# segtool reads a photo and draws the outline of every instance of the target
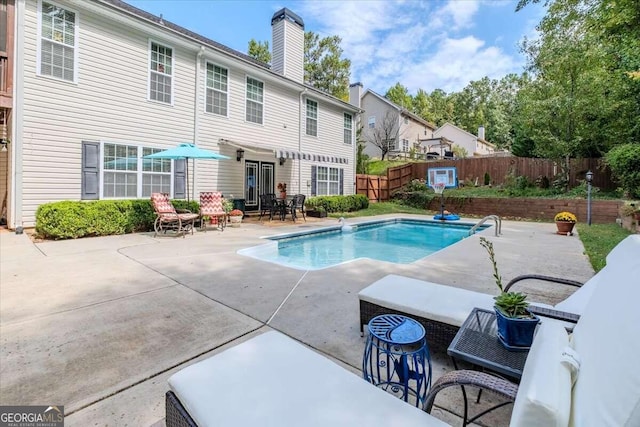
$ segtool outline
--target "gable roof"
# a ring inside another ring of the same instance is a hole
[[[325,98],[330,102],[339,104],[346,109],[356,112],[360,112],[360,109],[330,94],[324,92],[306,83],[300,83],[271,70],[270,65],[254,58],[246,54],[231,48],[213,40],[203,36],[148,12],[133,6],[121,0],[98,0],[99,3],[121,13],[123,13],[156,26],[165,30],[175,33],[179,36],[196,41],[216,51],[226,54],[260,69],[276,77],[285,81],[289,84],[293,84],[303,89],[311,90]]]
[[[451,123],[447,122],[441,126],[434,131],[434,133],[438,133],[446,126],[455,128],[457,130],[464,133],[477,140],[495,149],[495,145],[484,139],[479,138],[478,136],[471,133]]]
[[[407,116],[420,123],[434,130],[436,129],[436,126],[419,116],[405,108],[396,104],[385,97],[381,95],[370,89],[368,89],[363,93],[361,98],[364,98],[367,94],[371,94],[380,100],[396,110],[403,115]]]

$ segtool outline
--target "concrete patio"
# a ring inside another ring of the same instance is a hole
[[[360,336],[357,293],[372,282],[392,273],[488,293],[497,294],[488,257],[477,241],[481,235],[494,241],[500,271],[505,281],[524,273],[548,274],[584,281],[594,275],[579,238],[555,235],[555,224],[504,221],[501,237],[493,237],[493,227],[412,264],[402,265],[364,259],[318,271],[299,271],[238,255],[237,250],[262,243],[261,237],[337,224],[334,218],[322,221],[274,224],[270,228],[254,221],[223,231],[198,232],[185,238],[153,237],[153,233],[33,243],[27,235],[0,232],[0,405],[65,405],[66,426],[108,425],[163,426],[164,400],[168,377],[182,368],[269,329],[279,330],[359,374],[365,339]],[[531,300],[554,303],[563,299],[574,290],[542,283],[534,289],[526,288]],[[461,412],[459,394],[453,392],[436,402],[438,406],[432,413],[445,421],[460,423],[455,414]],[[482,425],[508,425],[509,407],[482,419]],[[435,379],[452,367],[446,354],[433,354]],[[349,222],[369,221],[373,218],[357,218]]]

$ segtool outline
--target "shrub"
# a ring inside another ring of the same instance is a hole
[[[614,176],[628,196],[632,198],[640,198],[640,143],[629,143],[616,146],[606,154],[605,159],[611,170]]]
[[[490,184],[490,176],[488,172],[485,172],[484,177],[484,185],[487,186]]]
[[[50,239],[64,239],[122,234],[140,231],[152,231],[156,216],[152,207],[150,200],[100,200],[98,201],[66,201],[47,203],[39,206],[36,212],[36,232],[40,237]],[[193,212],[199,212],[199,203],[192,201],[188,202],[180,200],[171,201],[176,209],[187,209]]]
[[[337,195],[333,196],[315,196],[310,198],[305,201],[305,205],[306,209],[315,210],[320,210],[324,209],[327,212],[350,212],[368,208],[369,204],[369,201],[367,197],[363,195],[348,195],[344,196]]]

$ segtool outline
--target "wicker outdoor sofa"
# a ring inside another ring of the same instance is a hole
[[[400,314],[412,317],[425,327],[427,340],[431,349],[446,350],[471,310],[475,307],[491,310],[494,304],[493,296],[486,294],[395,275],[388,275],[363,290],[359,294],[360,320],[360,330],[364,335],[364,327],[373,317],[384,314]],[[539,315],[569,323],[576,323],[580,314],[565,312],[544,304],[532,303],[531,310]],[[504,288],[508,290],[517,283],[532,279],[579,287],[584,283],[567,279],[536,275],[522,275],[513,279]]]

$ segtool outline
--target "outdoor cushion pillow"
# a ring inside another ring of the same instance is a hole
[[[570,418],[572,381],[570,368],[562,362],[564,350],[569,345],[569,339],[565,328],[561,324],[552,322],[544,322],[539,326],[525,364],[521,381],[513,408],[510,426],[544,427],[567,426]]]

